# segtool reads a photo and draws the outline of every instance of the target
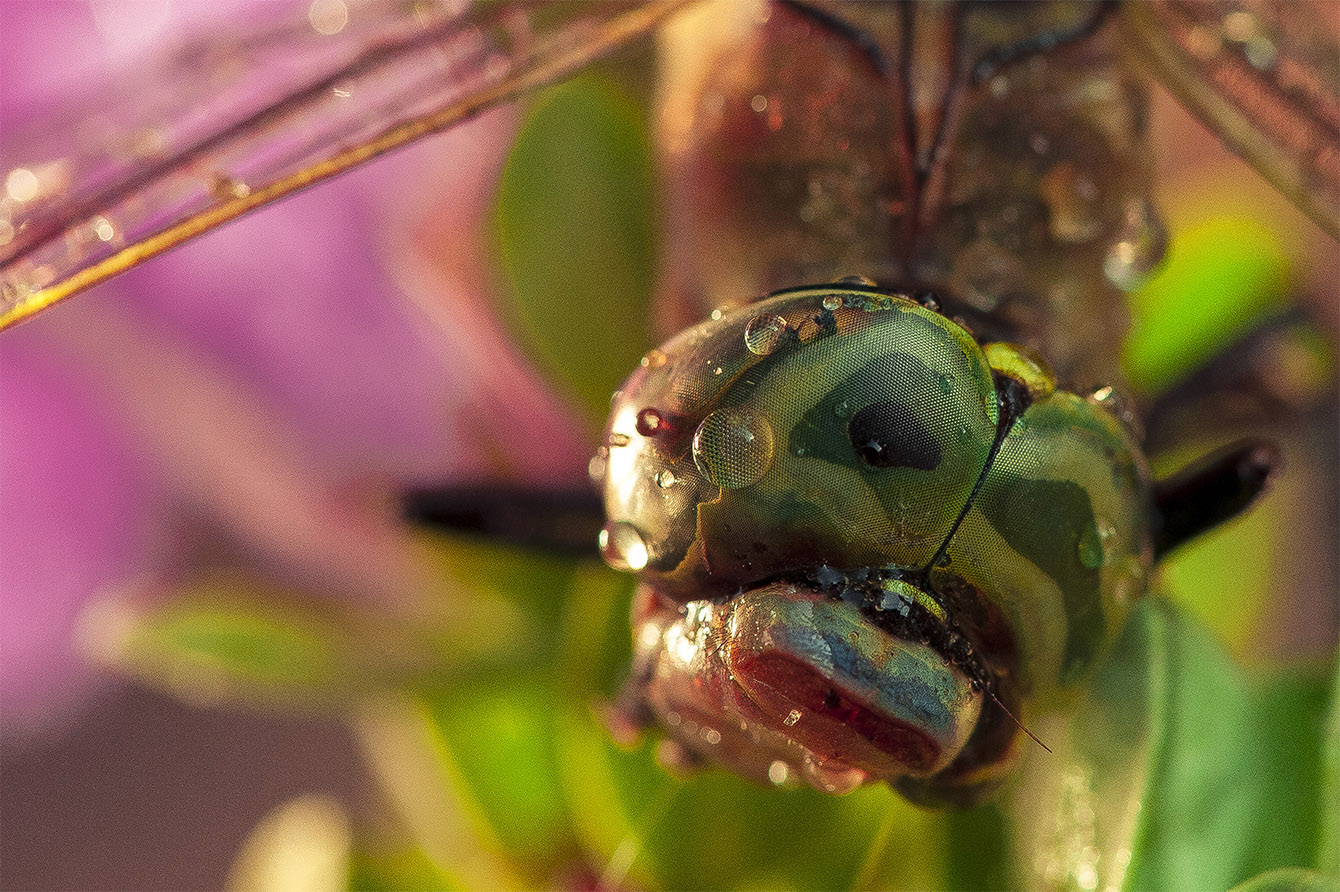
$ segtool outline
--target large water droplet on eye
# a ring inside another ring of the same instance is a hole
[[[1115,242],[1110,246],[1103,263],[1104,274],[1112,284],[1124,291],[1133,291],[1146,281],[1162,259],[1167,246],[1167,233],[1148,199],[1140,198],[1128,203],[1123,221]]]
[[[775,447],[775,434],[767,418],[758,412],[738,407],[718,410],[708,415],[697,428],[692,441],[692,456],[697,467],[711,483],[724,488],[739,488],[748,486],[759,480],[772,466]]]
[[[645,542],[639,532],[632,524],[622,521],[612,521],[606,523],[598,535],[598,545],[603,558],[613,569],[635,571],[643,569],[648,564],[649,554]]]
[[[770,354],[779,346],[787,329],[787,322],[783,317],[773,314],[762,314],[750,320],[745,329],[744,336],[745,345],[750,352],[762,356]]]
[[[654,481],[659,488],[663,489],[667,489],[675,485],[677,481],[675,474],[669,469],[663,469],[654,474]]]

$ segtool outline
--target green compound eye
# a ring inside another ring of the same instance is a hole
[[[637,638],[641,695],[683,745],[762,781],[802,778],[823,789],[843,789],[870,779],[892,780],[914,798],[970,800],[994,785],[1012,760],[1016,726],[1006,715],[1081,677],[1143,581],[1151,559],[1146,517],[1148,481],[1142,458],[1119,423],[1097,404],[1057,389],[1043,361],[1010,344],[978,345],[964,328],[911,299],[861,286],[838,285],[786,291],[688,330],[650,354],[615,399],[605,445],[606,556],[615,567],[636,569],[643,586]],[[695,734],[683,734],[683,717],[692,715]]]

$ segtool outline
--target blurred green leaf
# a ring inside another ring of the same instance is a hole
[[[1179,609],[1158,598],[1148,598],[1135,608],[1109,659],[1099,668],[1055,764],[1033,774],[1033,786],[1016,813],[1047,888],[1226,889],[1262,869],[1310,862],[1316,831],[1316,802],[1321,691],[1316,674],[1277,678],[1251,686],[1213,638]]]
[[[644,109],[610,80],[589,75],[544,91],[529,111],[508,158],[500,186],[496,218],[502,263],[513,290],[521,343],[531,345],[544,363],[575,391],[595,422],[604,418],[610,395],[638,362],[649,343],[648,307],[654,279],[656,233],[652,209],[653,175]]]
[[[198,579],[175,590],[154,588],[128,589],[93,604],[82,619],[82,643],[95,659],[193,702],[215,702],[226,699],[271,702],[308,708],[341,706],[379,692],[449,686],[473,675],[495,673],[500,667],[528,653],[543,636],[516,611],[487,591],[456,604],[447,599],[407,605],[368,604],[321,598],[249,575],[223,573]]]
[[[1284,868],[1259,875],[1233,888],[1230,892],[1340,892],[1340,883],[1335,878],[1301,868]]]
[[[352,892],[441,892],[448,887],[448,881],[423,851],[414,846],[395,850],[371,849],[355,850],[351,856],[348,889]]]
[[[1322,744],[1320,779],[1318,794],[1321,809],[1318,848],[1317,867],[1334,880],[1340,880],[1340,651],[1334,661],[1330,699],[1329,714]]]
[[[1276,231],[1250,216],[1221,214],[1202,219],[1174,233],[1168,257],[1157,274],[1131,297],[1132,328],[1123,350],[1123,366],[1133,386],[1144,393],[1159,394],[1251,327],[1253,323],[1282,306],[1290,284],[1288,256]]]

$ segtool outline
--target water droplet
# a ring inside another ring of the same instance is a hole
[[[91,220],[90,229],[94,237],[103,242],[109,242],[113,240],[117,234],[114,225],[105,217],[99,216]]]
[[[938,378],[938,387],[941,393],[947,395],[951,393],[953,389],[953,381],[950,376],[941,374]]]
[[[791,709],[782,723],[787,727],[791,727],[797,724],[800,720],[802,716],[801,712],[797,709]]]
[[[611,447],[623,447],[628,445],[631,440],[630,436],[626,434],[617,432],[613,432],[609,435],[608,444]]]
[[[1222,21],[1222,27],[1224,35],[1234,42],[1245,43],[1260,34],[1260,24],[1257,18],[1250,12],[1243,10],[1235,10],[1225,15]]]
[[[645,437],[654,437],[666,429],[666,423],[659,410],[653,407],[646,407],[639,411],[636,417],[635,428],[638,433]]]
[[[783,317],[773,314],[762,314],[750,320],[745,329],[744,336],[745,345],[750,352],[762,356],[771,354],[780,344],[787,330],[787,322]]]
[[[723,369],[720,365],[713,368],[712,372],[714,376],[718,376],[723,373]]]
[[[828,295],[823,298],[821,302],[822,307],[826,310],[835,311],[843,306],[843,298],[839,295]]]
[[[591,458],[588,463],[588,476],[594,483],[599,484],[603,483],[607,469],[607,457],[598,453]]]
[[[250,187],[245,183],[235,179],[227,174],[217,170],[209,178],[209,184],[210,192],[217,201],[226,201],[245,198],[249,196],[251,191]]]
[[[774,455],[775,437],[773,429],[767,418],[761,414],[744,408],[728,408],[713,412],[704,419],[695,432],[692,443],[692,453],[695,464],[709,481],[724,488],[741,488],[757,482],[771,467]]]
[[[836,417],[841,418],[846,418],[852,413],[851,404],[845,400],[841,400],[835,404],[833,410]]]
[[[761,94],[755,94],[750,101],[750,107],[754,112],[759,113],[765,112],[768,106],[768,101],[767,97]]]
[[[1261,71],[1269,71],[1273,69],[1278,59],[1278,51],[1274,42],[1264,35],[1257,35],[1246,42],[1243,48],[1243,52],[1249,64]]]
[[[640,533],[632,524],[622,521],[612,521],[605,524],[598,536],[598,544],[602,557],[614,569],[635,571],[643,569],[648,563],[649,555],[646,545]]]
[[[705,727],[701,729],[699,736],[710,745],[716,745],[720,743],[722,739],[721,733],[717,729]]]
[[[1103,262],[1104,273],[1111,283],[1124,291],[1133,291],[1145,281],[1161,261],[1167,246],[1166,231],[1148,199],[1138,198],[1128,203],[1122,225]]]
[[[39,178],[33,170],[19,166],[9,171],[5,181],[5,191],[11,200],[21,203],[28,202],[38,198],[41,193],[41,183]]]
[[[780,760],[774,760],[769,766],[767,774],[769,781],[775,785],[780,786],[786,784],[790,776],[790,770],[786,763]]]
[[[665,365],[667,359],[666,354],[657,349],[653,349],[643,356],[641,360],[642,367],[647,368],[657,368]]]
[[[727,310],[727,307],[717,307],[711,311],[710,318],[714,321],[718,321],[723,318]]]
[[[1077,546],[1079,562],[1088,569],[1096,569],[1102,566],[1104,559],[1104,548],[1098,530],[1092,526],[1085,529],[1080,535]]]
[[[341,0],[312,0],[308,13],[309,24],[316,33],[325,36],[330,36],[340,33],[348,25],[349,13],[346,4]]]
[[[663,469],[654,475],[654,480],[658,487],[665,489],[672,487],[678,482],[677,478],[671,469]]]

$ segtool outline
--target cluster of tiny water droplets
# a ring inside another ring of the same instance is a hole
[[[746,487],[758,481],[772,467],[775,447],[775,436],[771,423],[760,412],[734,407],[711,412],[698,427],[692,440],[692,457],[699,470],[712,484],[729,489]]]

